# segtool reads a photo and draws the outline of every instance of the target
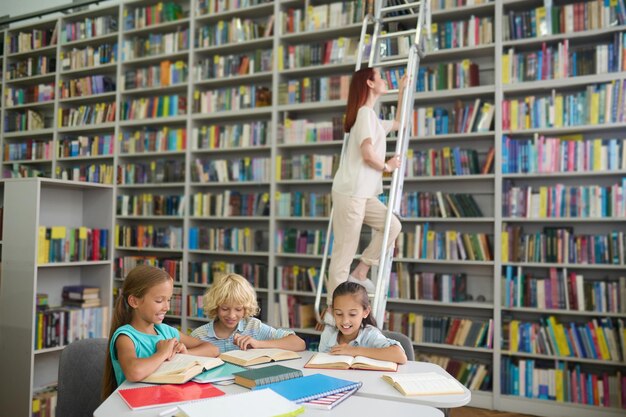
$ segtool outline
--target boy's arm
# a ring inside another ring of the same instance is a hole
[[[220,352],[218,347],[211,343],[203,341],[197,338],[184,334],[181,331],[180,336],[180,341],[185,345],[187,349],[187,353],[200,356],[215,357],[219,356]]]
[[[305,341],[295,334],[291,334],[279,339],[265,340],[257,340],[258,346],[254,346],[257,348],[279,348],[294,351],[303,351],[306,347]]]
[[[157,351],[149,357],[145,358],[137,358],[135,350],[135,346],[131,339],[127,336],[122,334],[118,336],[115,342],[115,346],[118,359],[123,372],[126,379],[132,382],[137,382],[142,380],[150,375],[164,362],[170,359],[174,354],[174,349],[177,343],[175,338],[163,340],[157,343]]]

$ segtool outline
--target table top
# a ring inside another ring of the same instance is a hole
[[[330,417],[334,415],[345,415],[345,410],[349,407],[351,414],[360,415],[373,415],[378,413],[390,415],[419,415],[423,417],[440,417],[444,414],[436,408],[451,408],[460,407],[468,404],[471,398],[471,392],[464,386],[464,394],[422,396],[406,397],[382,379],[382,375],[389,372],[358,370],[336,370],[303,368],[306,363],[315,352],[305,351],[299,353],[302,357],[298,359],[279,362],[285,366],[303,370],[304,375],[319,373],[354,381],[362,381],[363,385],[356,393],[332,410],[319,410],[307,408],[304,415]],[[117,392],[115,392],[106,399],[94,413],[94,417],[156,417],[161,412],[173,407],[173,405],[133,411],[126,405]],[[451,377],[444,369],[435,364],[412,361],[398,367],[398,373],[434,372]],[[247,392],[248,389],[235,384],[229,385],[215,385],[227,395],[232,395]],[[132,383],[125,381],[120,388],[130,388],[150,385],[139,383]],[[272,364],[264,364],[257,367],[268,366]]]

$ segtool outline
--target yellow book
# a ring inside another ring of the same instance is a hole
[[[560,94],[558,94],[554,96],[554,109],[555,107],[554,114],[554,123],[555,127],[562,127],[563,125],[563,96]]]
[[[519,111],[519,103],[517,99],[515,99],[510,101],[510,112],[509,116],[510,122],[510,131],[514,131],[519,129],[518,123]]]
[[[502,83],[505,84],[509,84],[510,82],[510,64],[509,55],[507,54],[503,54],[502,57]]]
[[[548,188],[545,186],[541,186],[539,189],[539,218],[543,218],[547,217],[547,208],[548,192]]]
[[[38,231],[38,264],[44,264],[48,262],[48,252],[46,249],[46,226],[39,226]]]
[[[610,360],[611,356],[609,352],[608,344],[601,326],[599,326],[597,320],[593,319],[592,321],[594,326],[598,343],[599,349],[600,349],[601,359]]]
[[[278,69],[279,71],[284,70],[284,47],[283,45],[279,45],[278,50]]]
[[[601,94],[593,92],[595,93],[591,93],[590,112],[590,118],[589,123],[593,125],[598,124],[599,122],[599,109],[600,95]]]
[[[507,231],[502,231],[501,234],[501,260],[504,264],[505,263],[509,261],[509,245],[508,243],[509,235]]]
[[[567,340],[567,336],[563,324],[557,324],[555,328],[557,335],[557,343],[559,346],[559,350],[562,356],[570,356],[571,354]]]
[[[279,181],[281,180],[282,170],[281,172],[282,162],[282,157],[281,155],[277,155],[276,158],[276,180]]]
[[[602,141],[600,140],[594,140],[593,143],[593,168],[591,168],[595,171],[601,170],[602,168]]]
[[[559,368],[555,369],[555,387],[556,401],[559,402],[564,402],[563,376],[563,370]]]
[[[293,359],[297,359],[301,357],[298,353],[283,349],[273,348],[275,349],[252,349],[244,351],[240,350],[236,350],[225,352],[220,355],[220,358],[224,361],[236,364],[242,366],[250,366],[269,362]]]
[[[172,384],[181,384],[188,381],[197,375],[203,372],[214,368],[224,363],[220,358],[204,357],[178,353],[172,359],[164,362],[150,375],[141,381],[142,382]]]

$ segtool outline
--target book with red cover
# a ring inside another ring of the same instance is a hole
[[[162,406],[209,398],[224,395],[224,392],[215,387],[211,384],[201,384],[191,381],[184,384],[170,384],[146,386],[135,388],[121,389],[117,391],[127,405],[133,410]]]

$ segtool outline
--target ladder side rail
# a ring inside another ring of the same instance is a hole
[[[324,246],[322,263],[320,268],[319,279],[317,285],[315,299],[314,309],[317,321],[322,323],[322,318],[320,314],[321,298],[327,265],[332,234],[332,228],[334,207],[331,203],[331,209],[330,216],[326,232],[326,237]],[[365,40],[367,32],[367,27],[371,19],[371,15],[366,15],[362,23],[360,40],[356,58],[355,71],[361,68],[363,54],[365,50]],[[344,133],[344,137],[340,154],[340,164],[344,157],[346,152],[349,133]]]

